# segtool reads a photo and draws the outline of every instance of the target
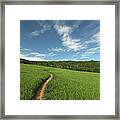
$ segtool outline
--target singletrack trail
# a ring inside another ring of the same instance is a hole
[[[46,86],[51,79],[52,81],[53,76],[50,72],[50,77],[46,80],[42,86],[42,88],[40,87],[37,92],[36,99],[37,100],[43,100],[44,98],[44,93]]]

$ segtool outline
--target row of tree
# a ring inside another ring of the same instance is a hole
[[[46,66],[60,68],[64,69],[68,69],[80,71],[92,72],[96,72],[99,73],[100,71],[100,61],[29,61],[24,59],[20,59],[20,63],[28,64],[32,64]]]

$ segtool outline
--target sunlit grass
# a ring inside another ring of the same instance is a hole
[[[49,100],[96,100],[100,99],[100,75],[99,73],[85,72],[70,70],[58,68],[49,67],[34,65],[21,64],[21,74],[20,91],[21,93],[20,98],[23,99],[34,99],[35,94],[38,87],[40,85],[42,80],[48,78],[50,72],[51,73],[52,73],[54,77],[53,78],[47,85],[45,92],[44,99]]]

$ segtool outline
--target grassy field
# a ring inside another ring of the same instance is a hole
[[[49,77],[49,73],[48,72],[43,70],[43,68],[36,65],[29,65],[21,64],[20,69],[20,99],[23,100],[30,100],[35,98],[35,94],[40,84],[41,84],[43,80],[47,79]]]
[[[20,92],[20,98],[24,100],[25,99],[34,99],[35,94],[38,87],[41,82],[49,77],[49,73],[52,73],[54,77],[53,78],[47,85],[46,89],[45,90],[45,94],[44,99],[49,100],[96,100],[100,99],[100,75],[99,73],[85,72],[71,70],[58,68],[49,67],[33,65],[21,64],[21,71],[20,76],[21,74]]]

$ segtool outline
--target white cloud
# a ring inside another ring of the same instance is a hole
[[[40,57],[45,57],[47,55],[43,54],[41,54],[39,53],[34,56],[38,57],[42,56]]]
[[[70,34],[66,35],[64,33],[64,36],[62,36],[62,42],[63,46],[67,47],[69,50],[77,51],[80,50],[81,45],[80,44],[78,41],[80,41],[80,39],[73,39],[68,35]]]
[[[57,61],[83,61],[81,60],[85,61],[83,59],[79,58],[74,58],[70,59],[61,59]],[[87,59],[87,58],[86,57],[86,59]]]
[[[90,39],[91,40],[86,41],[84,44],[96,43],[99,47],[100,43],[100,32],[98,32],[94,34]]]
[[[64,58],[62,59],[58,59],[55,61],[71,61],[71,59]]]
[[[39,35],[44,33],[45,32],[49,30],[51,30],[51,28],[52,26],[48,24],[43,21],[44,22],[40,21],[42,22],[38,21],[37,20],[38,26],[39,27],[35,28],[35,30],[30,33],[30,36],[39,36]]]
[[[32,61],[47,61],[43,58],[37,57],[36,56],[32,56],[32,57],[21,53],[20,55],[20,59],[21,58]]]
[[[52,52],[50,52],[50,54],[49,52],[47,56],[50,57],[56,56],[56,54]]]
[[[33,53],[35,52],[31,53],[29,54],[31,55],[37,55],[39,53]]]
[[[53,52],[65,52],[65,49],[63,48],[59,48],[58,47],[54,48],[48,49],[48,51]]]
[[[40,35],[40,31],[36,30],[32,32],[29,34],[32,36],[39,36]]]
[[[33,50],[25,48],[22,48],[21,46],[20,51],[28,51],[28,52]]]
[[[75,22],[72,27],[75,29],[77,29],[81,24],[82,22],[83,24],[83,21],[79,21],[79,20]]]
[[[85,51],[82,55],[83,56],[89,56],[100,52],[100,47],[93,47],[95,48],[90,48]]]
[[[41,33],[45,33],[43,32],[47,31],[51,29],[51,26],[50,25],[46,25],[44,24],[41,29],[40,32]]]
[[[80,57],[80,59],[86,59],[90,57],[87,56],[84,56]]]
[[[100,47],[95,47],[93,48],[87,49],[92,52],[96,52],[100,50]]]
[[[96,39],[99,40],[100,38],[100,32],[95,33],[92,37],[92,39]]]
[[[72,28],[68,26],[64,25],[61,25],[58,21],[54,26],[54,27],[59,35],[64,35],[66,32],[67,34],[70,33],[72,30]]]
[[[76,55],[79,56],[80,54],[80,59],[86,59],[91,57],[91,56],[96,54],[100,52],[100,47],[99,46],[95,46],[97,47],[88,48],[84,51],[82,52],[80,51],[76,52],[75,56]]]
[[[32,50],[24,48],[21,48],[20,54],[20,58],[21,58],[32,61],[45,61],[45,59],[46,55],[41,53],[33,52],[31,52]]]
[[[41,58],[35,57],[21,57],[21,58],[31,61],[46,61],[46,60]]]
[[[70,50],[77,51],[79,50],[81,46],[80,43],[80,39],[74,39],[70,37],[70,33],[72,32],[73,28],[69,26],[67,26],[63,24],[61,25],[59,21],[57,21],[55,25],[54,26],[54,27],[57,32],[61,37],[60,37],[62,41],[63,46],[64,46]]]
[[[61,21],[53,21],[54,25],[54,27],[53,27],[59,35],[61,39],[62,43],[62,45],[68,49],[68,50],[72,50],[76,52],[77,51],[81,49],[82,49],[83,46],[80,44],[80,39],[75,39],[70,36],[71,32],[72,32],[77,28],[78,28],[81,23],[81,21],[76,21],[74,25],[73,23],[73,26],[69,26],[65,25],[65,22]],[[39,23],[40,30],[36,30],[30,33],[32,36],[38,36],[48,30],[51,30],[52,26],[53,25],[45,24],[47,23],[37,21],[38,25]],[[61,49],[60,51],[62,51]]]
[[[100,52],[100,33],[98,32],[94,34],[89,40],[82,43],[80,49],[81,50],[87,50],[82,54],[94,54]],[[89,48],[89,44],[91,43],[94,43],[94,47],[93,48]],[[81,52],[79,51],[75,54],[81,54]]]
[[[38,57],[45,57],[45,54],[38,53],[32,52],[28,54],[31,55]]]

